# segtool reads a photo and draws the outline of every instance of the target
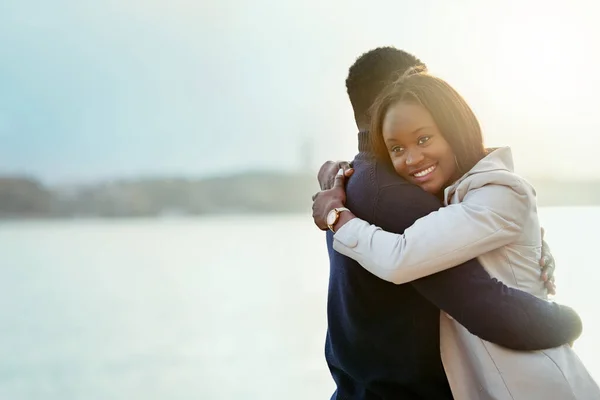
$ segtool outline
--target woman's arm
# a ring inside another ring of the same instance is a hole
[[[366,269],[382,279],[398,284],[409,282],[458,265],[468,260],[510,243],[520,236],[523,224],[531,206],[530,200],[523,186],[519,183],[511,187],[502,185],[490,184],[468,192],[461,203],[445,207],[418,220],[401,235],[387,232],[358,218],[352,218],[347,221],[341,220],[334,238],[334,249],[358,262]]]

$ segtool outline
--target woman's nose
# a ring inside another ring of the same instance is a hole
[[[406,165],[417,165],[423,160],[423,156],[421,152],[417,149],[416,149],[408,151],[406,159]]]

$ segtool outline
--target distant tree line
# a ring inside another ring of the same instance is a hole
[[[0,178],[0,217],[18,218],[61,217],[139,217],[241,213],[284,213],[309,212],[311,205],[311,195],[318,190],[318,185],[314,176],[267,173],[247,173],[234,176],[204,179],[165,178],[111,181],[96,184],[56,187],[46,187],[35,179],[24,177],[8,177]]]
[[[0,177],[0,218],[63,218],[86,217],[116,218],[123,217],[147,217],[245,213],[310,213],[311,195],[319,189],[314,175],[257,172],[203,179],[165,178],[109,181],[95,184],[49,187],[32,178],[26,177]],[[574,182],[546,180],[532,180],[538,194],[539,206],[600,205],[600,182]]]

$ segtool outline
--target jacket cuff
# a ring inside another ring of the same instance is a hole
[[[341,248],[353,249],[357,247],[359,243],[359,236],[360,232],[367,228],[371,225],[367,222],[358,218],[353,218],[338,229],[335,233],[333,237],[334,241],[333,245],[335,250],[339,251],[336,247],[336,245]]]

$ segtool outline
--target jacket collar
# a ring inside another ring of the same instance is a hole
[[[482,159],[469,171],[451,185],[446,188],[444,192],[444,200],[447,205],[448,200],[456,189],[463,181],[472,176],[493,171],[507,171],[513,173],[514,171],[514,165],[511,147],[500,147],[498,148],[488,148],[488,154]]]

